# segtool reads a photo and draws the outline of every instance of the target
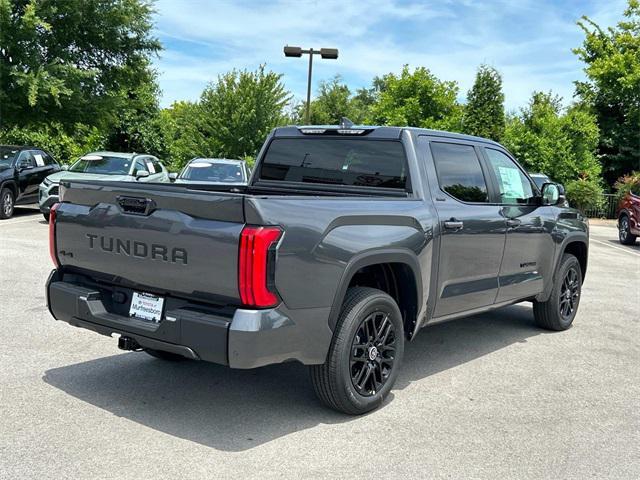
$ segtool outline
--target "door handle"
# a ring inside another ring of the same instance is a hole
[[[512,228],[517,227],[521,224],[521,220],[517,219],[513,218],[515,219],[507,219],[506,222],[507,226]]]
[[[463,227],[463,222],[452,219],[453,220],[445,221],[444,224],[445,229],[456,230],[462,229]]]

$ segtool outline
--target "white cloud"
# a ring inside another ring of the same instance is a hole
[[[340,47],[340,58],[336,61],[314,61],[314,84],[339,72],[353,87],[368,85],[373,76],[401,70],[403,64],[427,67],[441,79],[459,81],[462,97],[471,86],[478,64],[483,63],[494,65],[503,75],[507,107],[512,109],[525,105],[533,90],[552,90],[569,100],[573,91],[572,81],[581,77],[581,65],[570,49],[580,44],[582,35],[575,22],[583,12],[604,24],[614,24],[624,8],[624,0],[582,6],[586,11],[574,12],[554,3],[546,5],[530,0],[516,2],[498,1],[487,3],[452,1],[402,3],[391,0],[375,0],[370,2],[332,1],[314,1],[246,3],[162,0],[158,2],[158,33],[167,47],[157,64],[166,105],[177,99],[195,99],[208,81],[233,68],[254,68],[265,62],[273,70],[284,73],[285,84],[300,98],[305,94],[307,62],[303,59],[286,59],[281,52],[285,44],[320,47]]]

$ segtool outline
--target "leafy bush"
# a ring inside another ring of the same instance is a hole
[[[503,143],[516,157],[528,171],[544,173],[555,181],[565,184],[582,176],[591,179],[599,178],[601,174],[601,166],[595,153],[598,141],[598,130],[595,117],[583,106],[577,105],[564,109],[560,98],[549,93],[535,92],[528,106],[521,110],[520,114],[513,114],[508,117],[505,131],[502,139]]]
[[[587,178],[579,178],[579,179],[569,181],[566,185],[566,195],[571,205],[584,213],[589,210],[598,210],[602,208],[604,199],[603,194],[603,190],[598,182]]]
[[[618,199],[621,199],[626,193],[631,192],[636,195],[640,195],[640,171],[635,171],[631,173],[623,176],[618,179],[614,185]]]
[[[5,144],[30,145],[43,149],[51,153],[59,163],[70,163],[74,161],[80,156],[90,151],[104,149],[106,137],[98,128],[76,123],[73,134],[68,134],[60,123],[54,122],[49,124],[26,127],[13,127],[8,129],[0,130],[0,143]]]

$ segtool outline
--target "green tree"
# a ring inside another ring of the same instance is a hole
[[[196,157],[208,157],[217,155],[216,141],[208,138],[201,129],[202,124],[200,107],[197,103],[182,101],[175,102],[172,106],[161,111],[159,117],[160,128],[166,148],[166,160],[171,170],[177,171],[189,160]]]
[[[519,113],[508,117],[502,141],[530,172],[543,172],[556,181],[565,183],[582,177],[598,184],[600,180],[601,166],[595,154],[598,140],[598,130],[595,117],[588,109],[581,105],[575,105],[563,110],[560,98],[549,93],[535,92],[528,106]]]
[[[439,80],[427,69],[423,67],[416,68],[412,73],[406,65],[399,76],[391,73],[379,78],[374,79],[374,89],[377,93],[377,99],[371,108],[371,122],[375,124],[433,128],[456,131],[461,131],[462,108],[457,99],[459,88],[456,82]]]
[[[126,151],[150,153],[163,159],[167,154],[167,147],[162,130],[158,100],[160,92],[156,79],[156,73],[150,68],[146,70],[147,78],[134,88],[128,91],[128,102],[122,106],[115,124],[110,128],[107,149],[118,151]]]
[[[0,0],[0,114],[3,127],[25,126],[42,120],[55,121],[72,130],[77,123],[99,126],[114,124],[122,107],[129,101],[129,93],[148,79],[149,58],[161,49],[160,43],[151,35],[153,10],[151,3],[143,0]]]
[[[317,97],[311,101],[310,116],[310,123],[317,125],[334,125],[339,124],[342,117],[347,117],[355,121],[352,117],[351,98],[351,92],[347,85],[343,83],[340,76],[336,75],[330,81],[320,81],[319,90]],[[306,102],[300,105],[302,117],[303,119],[306,106]]]
[[[625,18],[614,27],[603,29],[586,16],[578,24],[586,34],[583,45],[574,51],[585,64],[586,82],[576,82],[576,92],[584,101],[592,106],[596,114],[600,131],[599,153],[602,158],[605,178],[610,185],[620,176],[633,170],[640,169],[640,1],[630,0],[624,14]]]
[[[281,75],[265,70],[264,66],[260,66],[256,71],[235,70],[219,76],[216,82],[212,82],[204,89],[198,102],[178,102],[160,113],[160,123],[172,168],[180,168],[188,160],[197,156],[239,158],[254,157],[262,145],[267,134],[275,127],[285,124],[289,118],[286,111],[290,96],[282,84]]]
[[[499,73],[493,68],[482,64],[478,69],[474,85],[468,93],[463,120],[464,133],[492,139],[499,142],[504,132],[505,124],[504,101],[504,94],[502,90],[502,79]]]
[[[321,81],[317,96],[311,101],[310,116],[309,124],[320,125],[338,125],[342,118],[346,117],[357,124],[363,123],[367,117],[371,106],[375,100],[368,89],[359,89],[354,96],[350,89],[343,81],[340,75],[336,75],[330,81]],[[293,120],[294,124],[306,123],[305,117],[306,101],[295,106]]]
[[[218,155],[234,158],[255,155],[263,143],[268,133],[275,127],[283,124],[285,120],[285,109],[291,97],[282,83],[282,75],[270,71],[266,72],[263,64],[254,72],[244,70],[240,71],[234,70],[218,77],[217,82],[209,84],[202,93],[199,104],[200,112],[198,123],[201,132],[211,140],[211,145]]]

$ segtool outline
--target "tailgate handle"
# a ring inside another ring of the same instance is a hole
[[[123,196],[117,196],[117,202],[123,212],[125,213],[137,215],[148,216],[155,208],[155,203],[153,200],[146,198]]]

